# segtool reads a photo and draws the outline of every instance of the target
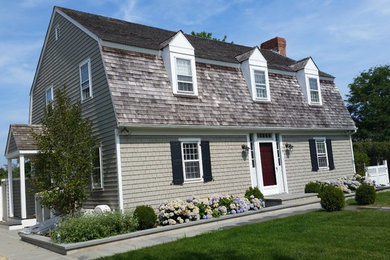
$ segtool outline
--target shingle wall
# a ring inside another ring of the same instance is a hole
[[[283,142],[292,144],[294,147],[292,152],[288,158],[284,153],[285,164],[287,176],[287,182],[289,193],[303,193],[305,184],[306,184],[310,181],[319,180],[323,181],[336,179],[343,176],[353,176],[353,168],[352,155],[350,145],[349,136],[344,136],[332,135],[326,136],[322,135],[316,137],[325,137],[332,140],[332,147],[335,169],[330,171],[328,170],[319,169],[319,171],[312,171],[311,161],[310,156],[309,139],[314,137],[313,136],[301,135],[283,135]]]
[[[186,183],[182,185],[172,185],[172,171],[170,145],[170,141],[178,140],[179,136],[121,136],[121,155],[124,201],[124,209],[133,208],[138,205],[144,204],[156,207],[165,200],[176,198],[186,198],[192,195],[200,197],[204,197],[214,194],[231,194],[240,195],[244,194],[246,189],[251,185],[250,180],[249,163],[247,159],[243,159],[241,145],[246,143],[246,135],[241,136],[201,136],[200,139],[210,141],[210,153],[212,170],[214,181],[206,183],[201,182],[193,183]]]
[[[37,72],[37,78],[32,95],[33,99],[32,106],[32,124],[40,124],[45,110],[45,91],[49,86],[53,85],[55,90],[66,85],[68,94],[74,103],[81,101],[80,85],[79,64],[90,57],[91,63],[91,67],[93,98],[82,102],[82,115],[92,120],[94,133],[102,144],[104,191],[96,191],[84,206],[87,207],[93,207],[99,204],[107,204],[111,207],[118,208],[117,177],[115,139],[114,130],[116,126],[116,120],[107,81],[104,70],[103,63],[98,43],[93,39],[60,15],[56,14],[54,18],[52,30],[48,34],[48,41],[42,57],[40,68]],[[59,24],[60,32],[60,38],[55,42],[54,28]]]

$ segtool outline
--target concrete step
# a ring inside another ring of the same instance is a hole
[[[281,205],[288,205],[297,204],[304,205],[321,202],[316,193],[309,193],[295,194],[281,193],[283,194],[279,194],[270,196],[265,196],[265,201],[266,207]]]

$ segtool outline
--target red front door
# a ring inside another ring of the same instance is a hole
[[[260,153],[262,170],[263,182],[264,186],[266,186],[277,185],[276,180],[274,163],[274,159],[273,152],[272,143],[260,143]]]

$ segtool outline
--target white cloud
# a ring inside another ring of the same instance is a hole
[[[245,2],[249,0],[237,0],[233,1],[223,0],[208,1],[198,0],[170,0],[142,2],[142,6],[138,0],[128,0],[120,6],[120,11],[116,14],[122,19],[134,22],[139,22],[153,20],[157,17],[168,20],[173,20],[179,24],[187,25],[203,24],[207,19],[220,14],[229,9],[231,6]]]

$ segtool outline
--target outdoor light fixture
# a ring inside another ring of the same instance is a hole
[[[248,145],[244,144],[242,146],[243,151],[248,152],[250,148],[249,149]]]
[[[289,158],[289,157],[293,150],[294,146],[292,144],[286,143],[285,145],[287,158]]]
[[[292,144],[287,143],[285,144],[286,150],[287,151],[292,152],[292,151],[294,147]]]

